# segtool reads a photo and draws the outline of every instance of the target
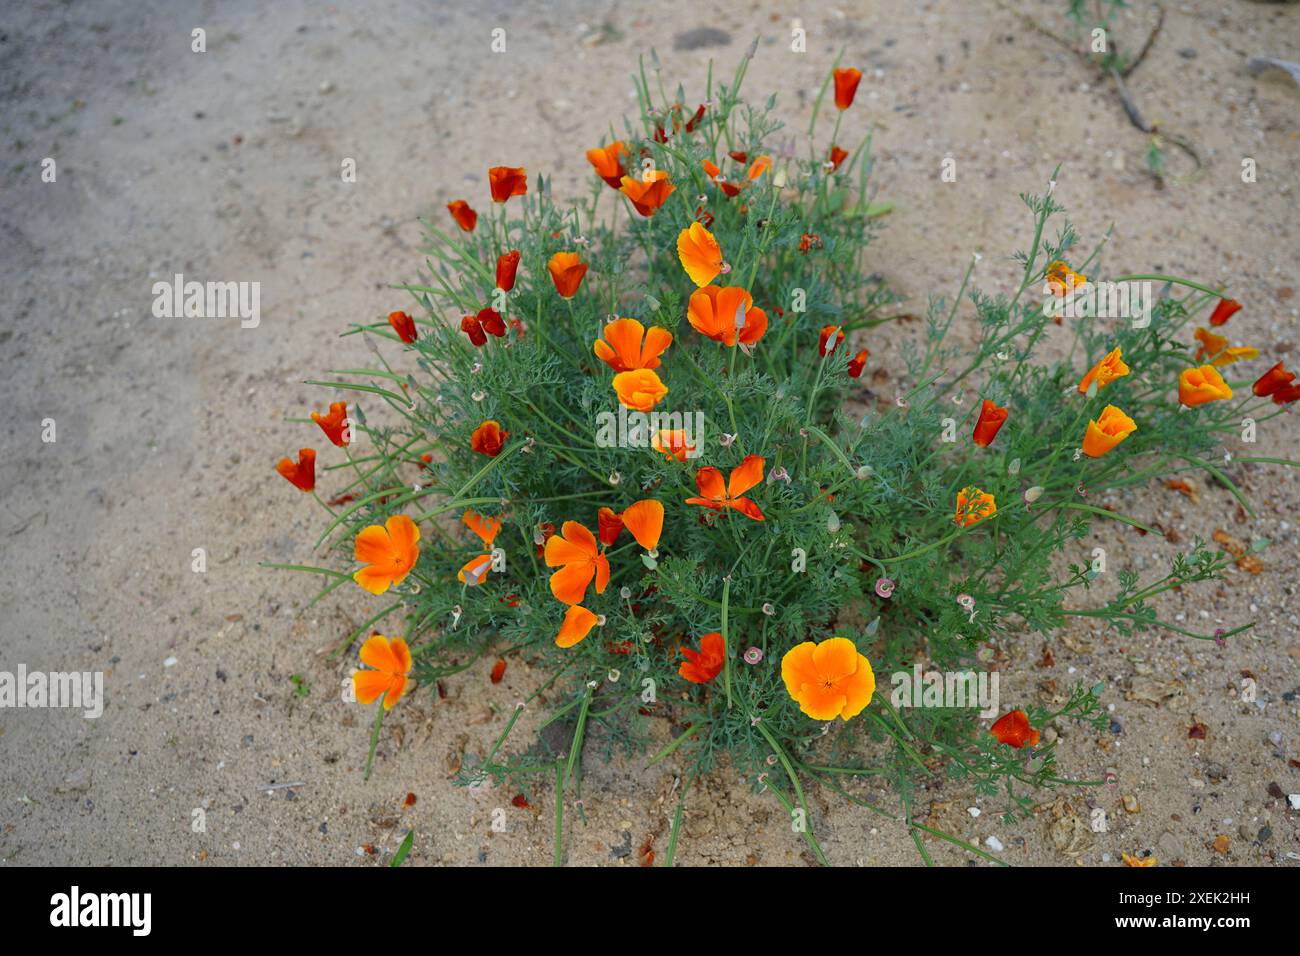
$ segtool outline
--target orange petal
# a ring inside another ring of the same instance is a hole
[[[390,516],[386,523],[389,536],[397,553],[409,558],[420,538],[420,533],[418,527],[410,517],[404,514]]]
[[[854,643],[845,637],[834,637],[819,643],[813,654],[813,662],[819,676],[826,681],[838,681],[856,672],[858,655]]]
[[[649,551],[657,547],[662,531],[664,516],[664,507],[658,500],[646,499],[629,506],[622,514],[623,522],[641,547]]]
[[[550,588],[555,598],[565,604],[574,605],[580,603],[585,595],[588,586],[596,572],[596,565],[588,559],[581,562],[568,564],[550,576]]]
[[[383,594],[394,584],[394,576],[390,571],[380,570],[373,566],[367,566],[353,573],[353,579],[364,589],[373,594]]]
[[[358,703],[365,705],[371,704],[387,691],[392,680],[391,676],[375,670],[358,670],[353,675],[354,692]]]
[[[379,671],[391,674],[406,673],[398,656],[394,651],[388,638],[380,635],[372,635],[363,645],[359,653],[361,662]]]
[[[726,503],[733,509],[756,521],[764,521],[765,517],[758,506],[750,499],[743,497],[731,499]]]
[[[598,620],[598,616],[580,605],[575,604],[567,610],[560,630],[556,637],[555,642],[559,647],[566,648],[573,646],[582,641],[596,624]]]
[[[389,678],[389,684],[387,692],[383,702],[383,706],[385,710],[391,710],[404,694],[408,684],[407,679],[403,676]]]
[[[725,497],[726,491],[721,472],[713,466],[706,466],[699,469],[696,476],[697,488],[703,497],[717,501]]]
[[[366,564],[378,564],[390,561],[393,549],[390,536],[384,527],[379,525],[371,525],[359,531],[354,543],[354,558]]]
[[[638,320],[630,318],[622,318],[605,325],[604,338],[613,348],[626,371],[642,367],[640,361],[642,340],[645,334],[645,327]]]
[[[728,483],[728,494],[732,497],[739,497],[762,481],[765,459],[756,455],[748,455],[741,464],[732,470]]]

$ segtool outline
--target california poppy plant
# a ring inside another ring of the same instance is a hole
[[[557,291],[562,298],[569,299],[575,295],[581,284],[588,268],[587,264],[582,262],[576,252],[557,252],[548,260],[548,270]]]
[[[478,347],[483,347],[487,342],[486,334],[490,333],[498,338],[506,335],[506,327],[499,313],[490,308],[484,308],[475,316],[467,315],[462,318],[460,327],[468,336],[472,344]]]
[[[849,155],[849,152],[835,145],[832,145],[828,157],[831,172],[836,172],[842,163]]]
[[[870,356],[870,352],[864,349],[859,351],[849,362],[847,367],[848,375],[852,378],[856,379],[860,377]]]
[[[410,517],[400,514],[389,517],[384,525],[369,525],[357,534],[354,544],[354,558],[366,565],[352,574],[354,579],[363,589],[374,594],[381,594],[402,583],[418,561],[420,533],[418,527]]]
[[[482,554],[476,556],[462,566],[457,575],[457,580],[471,587],[476,587],[485,580],[492,566],[492,557],[488,554]]]
[[[643,412],[651,411],[668,394],[668,387],[662,382],[654,371],[648,368],[642,368],[619,373],[614,376],[612,384],[620,403],[632,410]]]
[[[388,322],[403,343],[412,345],[417,339],[416,326],[412,317],[404,311],[393,311],[388,316]]]
[[[621,516],[608,507],[602,507],[598,509],[597,524],[597,535],[602,545],[608,548],[615,544],[624,527],[624,523]]]
[[[372,669],[355,671],[353,675],[353,683],[356,701],[365,707],[383,696],[383,710],[391,710],[404,694],[408,686],[408,675],[412,667],[412,656],[405,640],[401,638],[390,639],[378,634],[372,636],[363,644],[359,654],[360,661]]]
[[[527,179],[525,167],[514,167],[498,166],[489,168],[488,175],[490,189],[493,201],[499,203],[505,203],[513,196],[527,194]]]
[[[1079,394],[1086,394],[1091,384],[1095,381],[1099,390],[1105,387],[1111,382],[1130,373],[1130,368],[1123,362],[1121,349],[1117,346],[1088,371],[1079,382],[1078,390]]]
[[[1178,392],[1179,400],[1184,406],[1193,407],[1216,401],[1231,399],[1234,393],[1213,365],[1203,365],[1197,368],[1184,369],[1180,374]]]
[[[628,149],[622,141],[615,141],[605,146],[586,150],[586,157],[595,170],[596,174],[608,185],[616,190],[621,188],[621,181],[627,171],[623,163],[624,158],[628,155]]]
[[[1008,409],[998,406],[992,401],[985,399],[982,403],[979,417],[972,435],[972,442],[982,447],[988,447],[994,440],[998,432],[1006,421],[1008,416]]]
[[[509,432],[503,431],[498,420],[486,420],[475,429],[471,436],[471,449],[492,458],[497,457],[503,449],[506,440],[509,436]]]
[[[485,548],[491,548],[502,525],[501,517],[487,518],[468,508],[463,514],[462,521],[482,542]]]
[[[610,565],[602,550],[598,547],[597,540],[585,526],[575,521],[565,521],[560,532],[547,540],[544,551],[544,559],[547,566],[561,568],[550,576],[550,590],[557,600],[570,605],[580,604],[594,577],[596,594],[604,593],[610,579]]]
[[[648,175],[638,177],[624,176],[621,181],[620,191],[629,199],[636,210],[643,217],[652,217],[676,188],[670,181],[665,170],[652,170]]]
[[[687,229],[683,229],[677,238],[677,251],[681,264],[693,283],[699,287],[707,286],[721,271],[723,264],[721,248],[714,236],[704,226],[694,221]]]
[[[520,250],[511,250],[498,257],[495,274],[496,287],[505,292],[509,292],[513,289],[516,279],[517,270],[521,255]]]
[[[456,200],[448,204],[447,208],[460,228],[466,232],[472,232],[475,228],[478,216],[477,212],[471,208],[465,200]]]
[[[1089,420],[1082,444],[1082,454],[1095,458],[1103,456],[1114,448],[1136,430],[1136,422],[1115,405],[1107,405],[1097,420]]]
[[[852,105],[862,76],[861,71],[855,68],[835,68],[833,72],[834,93],[836,108],[842,111],[846,110]]]
[[[1012,710],[997,720],[990,728],[990,733],[1000,742],[1019,749],[1026,745],[1037,746],[1040,738],[1039,732],[1030,726],[1027,714],[1022,710]]]
[[[719,187],[728,198],[736,196],[740,191],[740,186],[721,178],[721,168],[709,160],[703,160],[701,164],[704,170],[712,182]]]
[[[679,665],[678,674],[688,681],[697,684],[706,684],[713,680],[723,669],[725,662],[725,643],[721,632],[710,632],[701,636],[699,652],[684,645],[680,649],[681,654],[687,659]]]
[[[806,641],[790,649],[782,658],[781,675],[788,693],[806,716],[819,721],[829,721],[837,717],[846,721],[859,714],[870,704],[875,688],[874,674],[868,659],[858,651],[853,641],[844,637],[833,637],[820,642]]]
[[[750,165],[746,174],[746,179],[751,182],[759,178],[771,168],[771,156],[764,155],[756,158]]]
[[[763,478],[765,458],[755,455],[749,455],[732,471],[725,485],[720,471],[714,466],[701,467],[697,472],[696,480],[700,496],[686,499],[687,504],[699,505],[718,511],[730,508],[756,521],[765,521],[763,513],[753,501],[743,496],[746,492],[760,483]]]
[[[659,326],[653,326],[648,329],[637,319],[621,318],[607,324],[603,329],[604,339],[597,339],[593,345],[593,352],[615,372],[624,372],[639,369],[657,369],[661,363],[659,356],[671,345],[673,338],[671,333]]]
[[[1224,324],[1238,311],[1243,307],[1241,303],[1229,298],[1221,298],[1212,313],[1209,320],[1211,326],[1217,327]]]
[[[738,286],[721,287],[709,285],[694,291],[689,300],[687,317],[692,327],[706,337],[730,347],[738,343],[750,347],[760,340],[767,330],[768,324],[767,315],[763,310],[752,305],[752,297],[746,289]]]
[[[311,414],[311,418],[321,429],[333,445],[340,447],[346,447],[349,443],[351,436],[350,428],[347,416],[347,406],[345,402],[335,402],[330,404],[328,414],[324,416],[314,410]]]
[[[954,517],[954,522],[960,526],[967,527],[994,516],[996,512],[996,504],[994,496],[975,487],[969,485],[958,492]]]
[[[311,448],[301,448],[296,463],[287,457],[280,460],[277,464],[276,469],[278,473],[289,481],[303,492],[313,492],[315,483],[315,467],[316,451]]]
[[[1194,333],[1198,346],[1194,358],[1199,361],[1207,358],[1212,366],[1220,367],[1240,361],[1256,359],[1260,354],[1258,349],[1247,346],[1229,346],[1227,338],[1216,334],[1204,328],[1197,328]]]
[[[845,334],[839,326],[825,325],[819,333],[819,355],[823,357],[832,352],[844,341]]]

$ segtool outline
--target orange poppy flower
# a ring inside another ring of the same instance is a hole
[[[639,320],[629,318],[619,318],[604,327],[604,340],[598,339],[593,344],[594,353],[617,373],[641,369],[657,369],[661,363],[659,357],[673,341],[672,334],[662,327],[652,326],[648,331]]]
[[[1080,381],[1078,388],[1079,394],[1086,394],[1092,382],[1096,380],[1099,391],[1111,382],[1130,373],[1130,368],[1123,362],[1121,349],[1117,346],[1088,371]]]
[[[492,458],[497,457],[503,449],[505,442],[511,433],[501,430],[500,423],[495,420],[486,420],[475,429],[471,437],[471,446],[472,450]]]
[[[513,196],[527,194],[527,179],[525,167],[514,167],[498,166],[489,169],[488,174],[491,193],[493,201],[499,203],[505,203]]]
[[[1253,393],[1259,397],[1268,397],[1291,385],[1295,378],[1295,374],[1286,370],[1283,362],[1279,362],[1263,374],[1252,386]]]
[[[721,271],[723,263],[721,248],[714,236],[699,222],[694,222],[686,229],[682,230],[677,239],[678,256],[685,271],[697,287],[707,286]]]
[[[619,400],[625,407],[642,412],[649,412],[667,395],[668,389],[653,370],[645,368],[618,373],[614,376],[612,384]]]
[[[612,188],[620,189],[622,177],[627,173],[622,160],[630,153],[622,141],[615,141],[605,146],[587,150],[586,157],[600,177]]]
[[[1017,749],[1022,748],[1027,743],[1031,746],[1037,746],[1040,738],[1040,733],[1029,725],[1027,714],[1022,710],[1013,710],[997,720],[990,729],[990,733],[1002,743],[1007,744]]]
[[[373,670],[358,670],[352,675],[356,701],[362,705],[368,705],[383,696],[383,708],[390,711],[404,694],[408,685],[408,675],[412,666],[412,656],[405,640],[401,638],[390,639],[377,634],[370,637],[363,645],[359,653],[360,661]]]
[[[596,593],[602,594],[609,582],[610,568],[608,560],[598,547],[596,539],[584,525],[575,521],[565,521],[560,533],[546,540],[544,552],[545,563],[549,567],[562,567],[550,576],[550,587],[554,596],[563,603],[576,606],[583,600],[588,586],[595,577]]]
[[[707,285],[691,294],[688,305],[688,319],[693,328],[706,337],[730,347],[738,342],[749,347],[760,340],[767,330],[768,323],[766,312],[753,306],[750,292],[739,286],[722,287]]]
[[[801,233],[799,248],[801,253],[805,254],[814,248],[820,249],[824,247],[819,234]]]
[[[746,176],[747,180],[753,181],[759,178],[771,167],[771,159],[769,155],[758,156],[749,167]]]
[[[686,503],[700,505],[718,511],[731,508],[754,520],[763,521],[765,517],[757,505],[752,501],[743,497],[744,493],[762,481],[765,459],[756,455],[749,455],[731,472],[725,487],[721,473],[716,467],[708,466],[698,469],[696,479],[700,497],[687,498]]]
[[[499,256],[496,267],[496,287],[505,292],[511,291],[515,284],[517,268],[520,260],[521,254],[519,250],[512,250]]]
[[[688,659],[680,664],[678,674],[688,681],[697,684],[706,684],[715,678],[724,668],[726,648],[721,632],[709,632],[700,637],[700,650],[696,651],[686,646],[680,647],[680,652]]]
[[[501,517],[487,518],[480,515],[470,508],[463,513],[462,521],[473,533],[481,539],[485,548],[491,548],[495,539],[502,525]]]
[[[870,355],[869,351],[864,349],[858,352],[848,363],[848,373],[851,378],[859,378],[864,370],[867,361]]]
[[[861,70],[853,68],[838,68],[833,71],[835,94],[835,102],[838,109],[842,111],[848,109],[854,101],[855,95],[862,76]]]
[[[1136,430],[1136,423],[1126,414],[1115,405],[1107,405],[1097,420],[1090,420],[1082,443],[1083,454],[1096,458],[1106,454]]]
[[[548,262],[548,268],[557,292],[562,298],[569,299],[575,295],[582,282],[588,267],[586,263],[581,262],[577,253],[571,252],[556,252]]]
[[[833,352],[844,339],[846,334],[837,326],[831,325],[826,325],[821,330],[819,337],[819,354],[824,358],[829,352]],[[833,335],[835,340],[830,342]]]
[[[1289,404],[1293,402],[1300,401],[1300,384],[1294,384],[1280,388],[1272,394],[1272,400],[1274,404],[1281,405]]]
[[[1214,401],[1232,399],[1233,392],[1213,365],[1203,365],[1198,368],[1183,369],[1179,377],[1179,400],[1185,406],[1194,407]]]
[[[842,163],[849,155],[848,151],[832,144],[829,154],[829,161],[831,164],[831,172],[836,172]]]
[[[614,546],[624,527],[624,522],[621,516],[608,507],[601,507],[598,511],[598,528],[597,532],[600,542],[607,547]]]
[[[655,450],[679,462],[685,462],[688,456],[694,453],[696,446],[687,443],[687,432],[683,429],[660,429],[652,439],[652,445]]]
[[[664,518],[664,506],[656,499],[644,499],[633,504],[622,512],[621,522],[629,531],[640,546],[648,551],[655,551],[661,536]]]
[[[492,562],[491,554],[480,554],[469,561],[458,571],[457,580],[471,587],[481,584],[486,578],[491,568]]]
[[[499,658],[494,664],[490,673],[490,679],[493,684],[500,683],[507,668],[507,663],[504,658]]]
[[[348,445],[350,440],[350,429],[347,419],[347,406],[345,402],[335,402],[330,404],[328,416],[312,411],[311,418],[320,427],[332,444],[339,447],[344,447]]]
[[[416,328],[413,318],[402,310],[389,313],[388,320],[402,342],[406,344],[413,344],[417,338]]]
[[[727,181],[726,179],[719,179],[721,172],[721,168],[708,160],[703,160],[701,164],[706,173],[712,182],[719,186],[719,187],[728,198],[733,197],[740,192],[740,187]]]
[[[478,215],[465,200],[457,200],[448,204],[447,208],[461,229],[466,232],[472,232],[475,228]]]
[[[467,315],[462,318],[460,327],[468,336],[473,345],[477,347],[483,347],[487,342],[486,333],[490,332],[493,336],[502,337],[506,334],[506,327],[499,313],[490,308],[485,308],[475,316]]]
[[[1046,285],[1051,294],[1058,297],[1063,297],[1077,289],[1088,281],[1086,276],[1075,272],[1062,260],[1056,260],[1047,267],[1045,278]]]
[[[575,645],[582,641],[599,621],[598,616],[592,612],[578,604],[574,604],[567,609],[561,628],[555,639],[556,645],[562,648],[567,648]]]
[[[969,486],[960,490],[957,496],[954,522],[960,526],[967,527],[996,514],[996,505],[994,496],[975,487]]]
[[[669,181],[667,172],[663,170],[652,170],[648,178],[624,176],[621,181],[620,191],[627,196],[638,213],[644,217],[650,217],[661,207],[676,187]]]
[[[874,674],[867,658],[858,651],[853,641],[844,637],[833,637],[821,642],[806,641],[790,649],[783,657],[781,666],[782,678],[790,697],[798,703],[801,711],[813,720],[828,721],[838,717],[846,721],[862,712],[870,702],[875,690]]]
[[[420,532],[414,521],[403,513],[389,517],[384,525],[370,525],[359,532],[354,543],[354,558],[366,565],[353,574],[354,580],[364,589],[374,594],[381,594],[404,581],[418,560]]]
[[[1219,367],[1243,360],[1251,360],[1259,356],[1259,349],[1246,346],[1229,347],[1227,338],[1211,332],[1203,328],[1199,328],[1193,333],[1199,344],[1194,357],[1198,360],[1208,358],[1211,365]]]
[[[982,447],[988,447],[994,440],[996,435],[1007,419],[1009,409],[997,406],[993,401],[985,399],[982,403],[980,414],[972,436],[973,442]]]
[[[300,449],[297,463],[286,457],[277,462],[276,471],[303,492],[313,492],[315,483],[315,465],[316,451],[311,448]]]
[[[1224,324],[1238,311],[1242,308],[1242,304],[1230,298],[1221,298],[1210,316],[1210,325],[1216,327]]]

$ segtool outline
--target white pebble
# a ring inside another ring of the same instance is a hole
[[[163,665],[166,669],[174,666],[178,663],[178,659],[174,656],[170,656],[164,660]]]
[[[974,818],[978,818],[981,814],[980,808],[976,807],[968,807],[967,812]]]
[[[988,847],[995,852],[1000,852],[1005,848],[999,839],[994,836],[989,836],[985,842]]]

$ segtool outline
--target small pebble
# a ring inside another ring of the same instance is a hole
[[[1001,852],[1004,848],[1004,846],[998,838],[994,836],[989,836],[985,842],[988,847],[995,852]]]

